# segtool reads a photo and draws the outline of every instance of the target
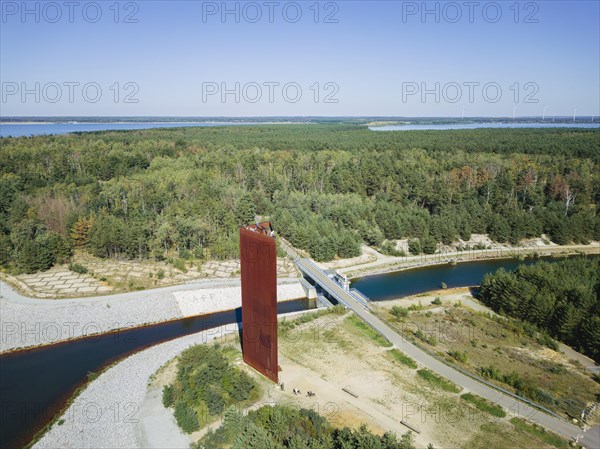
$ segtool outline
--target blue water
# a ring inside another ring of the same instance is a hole
[[[500,259],[461,263],[453,266],[449,264],[438,265],[359,278],[353,281],[351,286],[358,289],[373,301],[380,301],[413,295],[441,288],[443,281],[449,288],[471,286],[475,286],[480,284],[485,274],[492,273],[501,268],[508,270],[514,270],[520,265],[524,264],[528,265],[536,262],[536,260],[528,259],[524,261],[513,259]],[[545,260],[556,261],[561,259],[550,258]]]
[[[370,130],[377,131],[397,131],[420,130],[454,130],[467,129],[490,128],[589,128],[593,129],[600,128],[600,123],[554,123],[550,122],[544,123],[520,123],[476,123],[454,124],[417,124],[393,125],[373,127],[369,127]]]
[[[65,134],[75,132],[83,132],[113,130],[135,130],[157,128],[192,127],[251,125],[257,123],[245,122],[216,122],[212,123],[200,122],[174,123],[166,122],[143,122],[138,123],[43,123],[33,124],[29,123],[17,124],[0,124],[0,137],[17,137],[56,134]]]
[[[85,382],[88,373],[99,371],[109,363],[147,347],[165,341],[228,324],[234,324],[233,330],[241,320],[241,308],[234,310],[187,318],[137,328],[121,330],[115,333],[84,338],[19,352],[0,355],[0,421],[2,428],[0,435],[0,448],[20,448],[27,444],[33,436],[38,431],[62,408],[77,386]],[[284,313],[305,310],[307,305],[305,300],[295,300],[278,303],[278,313]]]

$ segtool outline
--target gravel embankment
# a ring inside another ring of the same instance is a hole
[[[140,412],[146,393],[150,377],[165,363],[190,346],[206,342],[236,330],[229,325],[216,329],[183,337],[160,344],[132,355],[106,371],[88,385],[61,416],[56,424],[35,444],[33,448],[85,448],[96,449],[100,447],[105,448],[125,449],[142,447],[143,433],[146,418]],[[164,432],[174,432],[172,421],[164,420],[153,425],[164,426]]]
[[[218,311],[229,310],[241,307],[241,286],[224,288],[210,288],[187,291],[173,292],[175,298],[183,316],[190,316],[210,313]],[[304,297],[305,293],[300,283],[297,282],[292,284],[284,284],[278,285],[278,291],[277,298],[279,302]]]
[[[0,327],[1,331],[0,352],[29,347],[54,343],[65,340],[153,323],[236,308],[241,306],[241,294],[239,285],[209,282],[190,285],[101,297],[60,300],[42,300],[23,297],[5,285],[1,284],[0,311]],[[290,279],[278,285],[278,297],[279,301],[305,297],[304,291],[298,280]]]

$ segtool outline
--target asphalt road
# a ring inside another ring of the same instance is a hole
[[[596,438],[599,434],[597,426],[585,432],[579,427],[571,423],[543,412],[529,405],[469,377],[436,359],[408,341],[375,315],[367,308],[354,299],[354,297],[344,290],[335,282],[328,277],[311,262],[305,259],[301,259],[297,261],[321,286],[340,297],[347,304],[350,309],[404,353],[415,359],[418,363],[469,391],[495,403],[501,406],[514,415],[539,425],[570,440],[578,439],[579,443],[590,449],[600,449],[600,439]]]

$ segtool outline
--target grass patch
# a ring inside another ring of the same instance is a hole
[[[419,377],[429,383],[430,385],[448,392],[459,393],[462,389],[458,386],[452,382],[438,375],[427,369],[421,369],[417,371]]]
[[[346,319],[346,321],[352,328],[356,330],[361,334],[369,338],[375,342],[379,345],[385,347],[390,347],[393,345],[386,339],[357,316],[353,314]]]
[[[527,423],[522,419],[514,417],[510,421],[514,426],[517,431],[522,433],[526,433],[548,444],[557,448],[565,448],[569,447],[567,441],[557,435],[547,431],[539,426]]]
[[[493,416],[503,418],[506,416],[506,413],[502,407],[491,402],[479,396],[468,393],[463,394],[460,398],[471,404],[481,411],[485,412]]]
[[[399,362],[404,365],[407,366],[412,369],[416,369],[417,365],[415,361],[414,360],[397,349],[392,349],[388,352],[394,360]]]

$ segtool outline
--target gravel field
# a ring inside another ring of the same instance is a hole
[[[123,294],[89,298],[52,300],[27,298],[17,293],[4,283],[0,283],[0,353],[14,349],[54,343],[74,338],[164,321],[236,308],[241,306],[241,297],[239,280],[232,281],[202,281],[191,284]],[[278,300],[284,300],[305,297],[304,291],[298,280],[285,278],[279,280],[278,291]]]

